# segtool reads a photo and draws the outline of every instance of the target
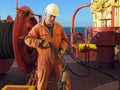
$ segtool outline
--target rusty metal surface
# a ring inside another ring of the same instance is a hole
[[[36,54],[34,49],[31,49],[31,52],[30,50],[24,43],[24,39],[27,34],[29,30],[31,30],[32,27],[37,23],[36,19],[35,19],[33,14],[32,13],[31,15],[32,11],[29,7],[25,6],[24,6],[19,9],[17,9],[17,15],[14,23],[13,32],[13,46],[15,58],[17,62],[19,67],[22,72],[27,74],[31,72],[34,67],[34,66],[36,59],[37,56],[34,56],[38,54]]]

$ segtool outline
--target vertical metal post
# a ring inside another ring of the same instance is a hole
[[[16,10],[18,7],[18,0],[16,0]]]

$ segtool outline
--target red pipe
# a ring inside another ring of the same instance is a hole
[[[74,31],[75,33],[74,25],[75,17],[78,11],[82,8],[86,7],[90,7],[90,4],[84,4],[80,6],[75,10],[75,11],[72,17],[72,28],[71,26],[72,32],[72,40],[71,41],[73,46],[74,42]]]

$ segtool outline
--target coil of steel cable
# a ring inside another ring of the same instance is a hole
[[[0,22],[0,56],[1,60],[3,60],[7,58],[14,58],[13,48],[12,41],[12,34],[13,26],[14,22]]]

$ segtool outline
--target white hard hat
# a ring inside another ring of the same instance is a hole
[[[45,13],[56,16],[59,16],[59,9],[57,5],[53,3],[52,3],[48,5],[47,6],[45,10]]]

